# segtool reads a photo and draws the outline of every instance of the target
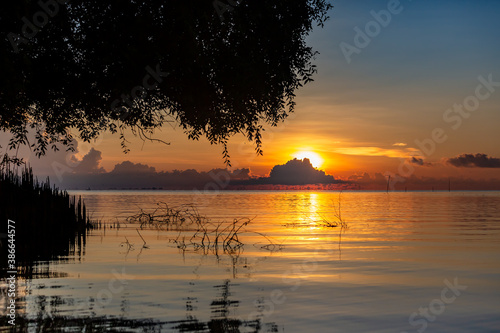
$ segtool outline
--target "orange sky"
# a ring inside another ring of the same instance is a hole
[[[424,177],[494,178],[500,179],[500,168],[461,168],[448,165],[443,160],[462,154],[483,153],[499,159],[500,89],[499,47],[497,32],[500,28],[493,2],[456,2],[451,12],[444,4],[420,2],[405,4],[404,11],[377,35],[348,62],[340,47],[343,42],[353,44],[355,36],[354,27],[362,27],[373,19],[370,10],[381,10],[384,2],[361,2],[336,1],[331,17],[323,29],[316,29],[307,40],[320,53],[315,60],[318,70],[315,80],[298,91],[296,113],[276,128],[268,128],[263,137],[264,156],[256,156],[251,145],[241,136],[233,137],[229,144],[232,165],[236,168],[249,167],[253,175],[264,176],[277,164],[282,164],[291,159],[299,152],[310,151],[320,155],[324,163],[319,167],[335,177],[346,178],[354,174],[369,173],[402,173],[401,164],[413,155],[422,158],[426,165],[411,165],[415,169],[403,173]],[[129,135],[131,153],[124,155],[121,150],[118,135],[104,134],[98,142],[90,144],[79,143],[80,158],[93,147],[102,153],[101,166],[110,172],[116,164],[126,160],[155,167],[157,171],[179,169],[195,169],[201,171],[224,167],[221,147],[210,145],[206,140],[190,141],[179,127],[167,125],[154,137],[170,142],[169,146],[158,143],[143,142]],[[475,96],[482,96],[474,110],[460,113],[453,111],[454,106],[473,101]],[[432,152],[426,152],[417,142],[432,140],[435,147]],[[439,144],[433,140],[433,132],[439,130]],[[489,80],[495,83],[485,87],[484,82]],[[50,153],[44,160],[51,161]]]

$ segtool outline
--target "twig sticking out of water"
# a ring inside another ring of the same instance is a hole
[[[342,192],[340,192],[336,203],[334,202],[333,204],[335,221],[331,221],[320,215],[322,219],[321,223],[325,227],[332,228],[336,227],[340,227],[339,232],[339,252],[341,249],[342,235],[348,228],[349,230],[349,226],[347,222],[343,220],[342,216],[341,205],[341,196]]]
[[[127,248],[127,252],[133,250],[134,250],[134,245],[130,243],[126,236],[125,237],[126,241],[121,243],[120,244],[121,247],[125,247]]]
[[[139,213],[126,218],[129,223],[138,223],[141,230],[145,228],[155,228],[159,230],[172,231],[178,231],[177,237],[169,241],[175,243],[180,250],[185,251],[190,248],[196,251],[200,251],[207,255],[210,251],[217,256],[221,251],[221,253],[233,255],[238,253],[244,245],[239,236],[241,233],[246,232],[245,227],[253,220],[248,218],[235,219],[231,222],[212,222],[208,217],[201,215],[195,207],[190,205],[186,205],[175,207],[169,207],[165,202],[160,202],[152,212],[148,212],[141,209]],[[271,243],[262,247],[263,249],[276,250],[284,248],[282,244],[276,244],[264,236]],[[138,228],[136,229],[144,243],[143,248],[147,248],[146,242],[140,233]]]
[[[140,223],[140,229],[147,227],[152,227],[163,230],[170,230],[182,227],[187,218],[193,214],[197,213],[195,209],[191,206],[169,207],[165,202],[159,202],[156,209],[153,212],[149,213],[141,209],[139,213],[128,217],[126,222],[133,223]]]
[[[176,239],[172,240],[178,245],[179,248],[186,249],[189,245],[193,247],[195,251],[201,251],[206,254],[211,251],[213,254],[218,255],[220,250],[226,254],[236,254],[244,244],[239,240],[239,233],[244,232],[243,228],[251,222],[251,219],[234,219],[231,223],[224,222],[212,223],[208,218],[201,216],[197,216],[191,228],[185,229],[180,232]],[[183,236],[182,241],[179,240],[181,235],[194,230],[194,233],[190,239],[188,244],[186,244]]]
[[[136,229],[137,232],[143,241],[144,243],[142,248],[148,248],[150,247],[146,245],[146,242],[140,233],[138,229]]]
[[[281,251],[285,246],[283,245],[284,241],[284,240],[280,243],[279,244],[275,242],[269,237],[263,234],[258,232],[253,232],[265,238],[265,239],[270,243],[259,247],[262,249],[264,249],[268,251],[273,252]]]

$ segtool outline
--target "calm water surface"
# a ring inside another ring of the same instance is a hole
[[[94,218],[116,225],[91,231],[82,250],[67,258],[37,264],[52,273],[19,280],[18,316],[26,319],[24,331],[43,331],[39,325],[50,323],[79,331],[90,321],[101,322],[105,330],[176,332],[491,332],[500,332],[500,192],[426,193],[388,193],[347,192],[340,195],[341,218],[350,226],[339,239],[340,228],[323,227],[323,220],[337,221],[339,192],[230,192],[196,195],[190,192],[73,192],[82,196]],[[141,211],[152,213],[159,202],[165,202],[170,206],[195,205],[200,214],[208,216],[216,227],[220,221],[231,222],[235,219],[248,218],[252,221],[238,232],[238,238],[244,245],[229,251],[211,251],[189,243],[194,231],[148,229],[137,232],[138,225],[125,223],[126,218]]]

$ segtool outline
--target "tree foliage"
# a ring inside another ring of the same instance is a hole
[[[170,121],[180,125],[191,140],[205,136],[212,144],[223,144],[225,157],[229,158],[226,145],[228,138],[237,133],[242,133],[256,145],[257,152],[261,153],[261,132],[264,124],[275,126],[294,110],[295,90],[310,81],[316,70],[312,62],[315,52],[306,43],[305,38],[315,25],[322,26],[332,5],[323,0],[246,0],[236,1],[186,0],[181,1],[149,0],[73,0],[3,1],[0,5],[0,32],[3,37],[0,52],[0,129],[13,132],[10,148],[29,143],[39,155],[59,142],[70,146],[73,134],[88,142],[106,130],[119,134],[125,147],[124,130],[130,129],[142,138],[150,138],[155,129]],[[28,142],[27,134],[30,127],[36,131],[36,142]]]

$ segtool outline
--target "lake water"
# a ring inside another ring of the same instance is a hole
[[[500,192],[415,192],[411,193],[335,192],[231,192],[196,194],[189,192],[134,192],[86,191],[73,193],[83,197],[94,218],[109,223],[105,228],[92,230],[86,239],[86,244],[66,257],[36,263],[38,269],[49,273],[18,280],[19,288],[17,330],[38,332],[62,329],[69,331],[93,331],[177,332],[500,332]],[[210,220],[196,226],[185,221],[183,225],[145,225],[138,231],[139,225],[127,223],[126,218],[142,211],[152,214],[160,201],[191,216],[204,216]],[[338,223],[339,211],[348,228],[326,227],[325,222]]]

